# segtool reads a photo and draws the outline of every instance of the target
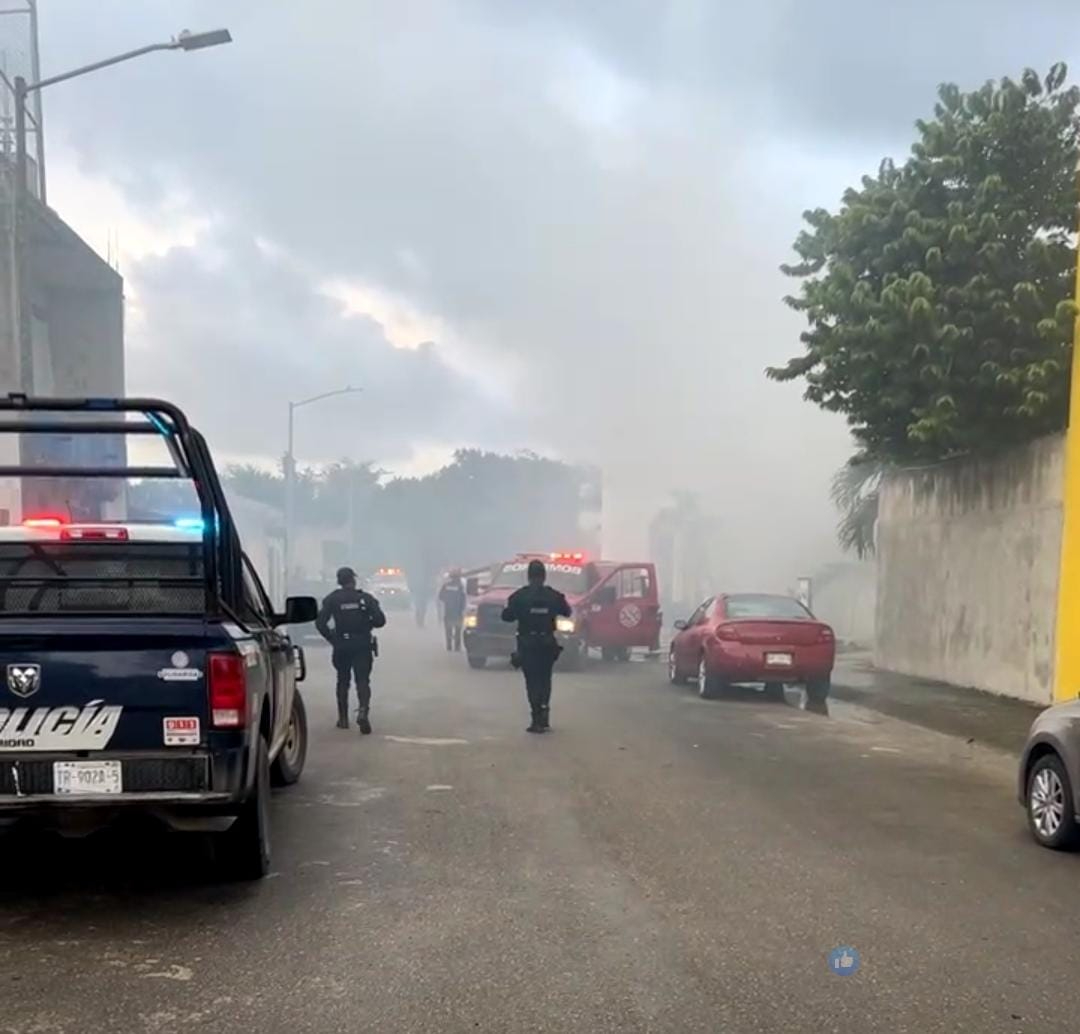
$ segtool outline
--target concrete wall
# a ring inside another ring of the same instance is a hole
[[[876,664],[889,670],[971,686],[1044,704],[1051,701],[1054,628],[1062,517],[1063,439],[1055,435],[989,460],[946,464],[892,475],[882,486],[878,530],[878,559]]]
[[[873,561],[832,564],[814,573],[812,580],[812,596],[811,605],[815,616],[831,625],[839,642],[865,648],[873,647],[875,640],[876,566]]]

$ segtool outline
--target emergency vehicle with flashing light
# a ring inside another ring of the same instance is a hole
[[[508,659],[515,648],[515,628],[501,619],[509,594],[526,583],[529,562],[536,558],[545,562],[548,584],[565,595],[572,608],[572,617],[557,619],[556,634],[563,649],[558,665],[572,669],[581,666],[591,649],[599,650],[605,660],[628,660],[631,650],[639,647],[657,655],[662,621],[655,566],[647,562],[619,562],[589,559],[583,552],[519,553],[513,559],[494,566],[489,584],[482,592],[469,578],[466,590],[470,600],[464,623],[464,641],[469,665],[477,669],[485,667],[490,658]]]
[[[22,440],[20,463],[0,466],[0,477],[14,483],[5,498],[22,500],[0,534],[0,828],[32,823],[78,836],[135,813],[153,817],[175,830],[210,832],[220,868],[232,879],[259,879],[270,869],[270,786],[296,783],[303,771],[307,747],[306,714],[296,683],[304,678],[303,652],[292,644],[284,626],[313,621],[318,604],[310,597],[293,597],[277,613],[242,547],[205,441],[175,405],[154,399],[37,399],[13,394],[0,401],[0,440]],[[130,512],[131,487],[167,479],[189,492],[193,509],[170,520],[140,520]],[[59,441],[124,437],[119,464],[72,465]],[[170,461],[161,467],[126,464],[127,446],[141,437],[140,445],[157,445]],[[52,499],[48,508],[23,510],[42,497]],[[41,437],[54,439],[45,450],[31,447]]]
[[[406,610],[411,607],[412,599],[407,579],[403,570],[397,567],[380,567],[372,575],[370,581],[370,591],[379,601],[384,610]]]

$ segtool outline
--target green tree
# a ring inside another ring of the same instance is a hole
[[[426,476],[386,479],[385,472],[368,463],[342,462],[323,468],[298,471],[297,510],[299,519],[339,527],[353,517],[351,563],[363,572],[390,565],[403,567],[417,595],[430,593],[438,576],[450,565],[474,566],[501,559],[520,550],[592,548],[594,543],[582,541],[577,521],[583,505],[583,487],[591,480],[589,471],[527,452],[506,455],[468,449],[456,451],[452,463]],[[222,477],[226,490],[283,509],[284,485],[282,473],[249,466],[233,466]]]
[[[857,460],[844,465],[834,474],[829,493],[840,514],[837,529],[837,538],[840,545],[845,551],[854,553],[860,559],[866,559],[875,553],[875,532],[878,514],[879,486],[886,467],[881,463],[873,460]]]
[[[933,120],[921,120],[910,158],[899,168],[886,158],[875,175],[845,192],[839,212],[811,211],[794,247],[801,261],[782,270],[802,281],[798,295],[785,299],[810,325],[801,337],[806,353],[766,372],[777,381],[805,378],[807,400],[846,415],[863,457],[885,460],[937,459],[1021,442],[1064,426],[1075,307],[1071,301],[1074,276],[1079,89],[1065,86],[1066,66],[1058,63],[1043,80],[1029,69],[1018,84],[1007,78],[967,94],[950,84],[941,86]]]

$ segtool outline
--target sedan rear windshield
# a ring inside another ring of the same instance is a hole
[[[796,600],[788,597],[761,595],[738,595],[728,597],[725,602],[726,616],[730,619],[767,619],[808,620],[813,618],[806,608]]]

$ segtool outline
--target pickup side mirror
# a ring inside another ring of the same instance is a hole
[[[319,605],[314,597],[305,596],[287,597],[284,613],[275,616],[275,625],[309,623],[315,620],[318,614]]]
[[[675,621],[673,627],[677,630],[681,631],[689,627],[688,622],[685,620],[680,619]]]
[[[480,591],[479,584],[479,578],[475,576],[467,578],[466,583],[466,596],[478,596]]]
[[[597,605],[604,606],[608,606],[614,604],[617,599],[617,593],[615,585],[608,585],[600,589],[594,596],[594,601]]]

